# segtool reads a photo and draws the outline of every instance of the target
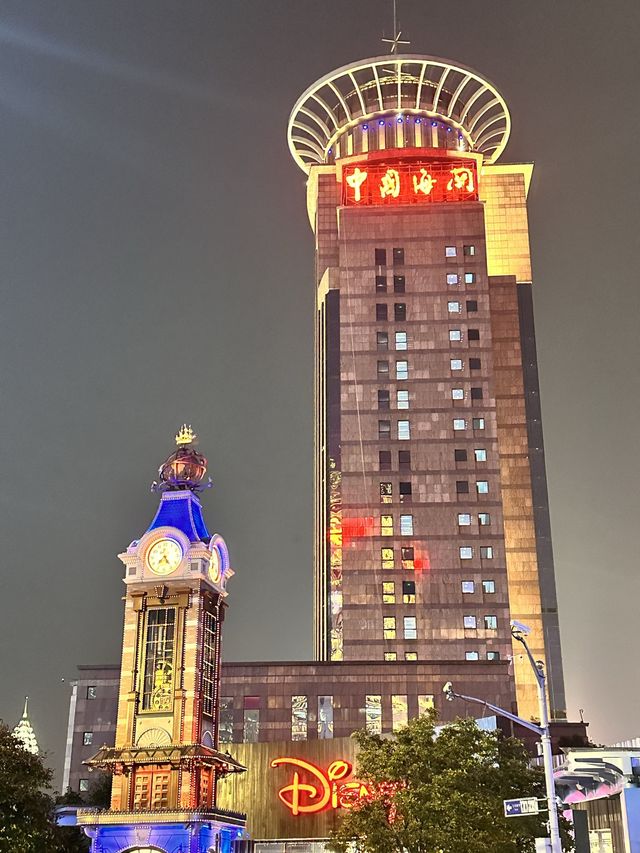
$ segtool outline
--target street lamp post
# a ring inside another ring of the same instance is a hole
[[[548,822],[552,853],[562,853],[553,770],[552,748],[549,727],[549,718],[546,689],[546,679],[543,662],[534,659],[526,640],[529,629],[520,623],[512,621],[511,628],[513,638],[523,645],[535,675],[538,691],[540,718],[539,726],[501,708],[478,698],[456,693],[451,682],[445,684],[443,691],[448,700],[460,699],[482,705],[498,715],[506,718],[538,734],[541,741],[545,778],[548,809]]]

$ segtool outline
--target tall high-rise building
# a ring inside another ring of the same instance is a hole
[[[309,87],[294,106],[289,123],[289,147],[296,162],[308,174],[307,208],[316,243],[315,647],[318,660],[493,660],[513,655],[519,713],[526,717],[537,714],[536,683],[527,661],[511,645],[510,618],[528,624],[535,657],[546,661],[553,714],[564,717],[565,702],[537,378],[526,201],[533,165],[497,163],[510,137],[510,115],[505,101],[491,81],[464,66],[428,56],[392,55],[356,62],[335,70]]]

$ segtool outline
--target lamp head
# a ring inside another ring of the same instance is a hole
[[[443,692],[447,701],[453,701],[456,697],[453,688],[452,682],[448,681],[443,687]]]
[[[531,628],[517,620],[511,620],[510,624],[511,628],[511,633],[516,639],[520,639],[527,636],[531,633]]]

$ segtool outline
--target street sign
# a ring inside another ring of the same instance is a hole
[[[507,800],[503,800],[504,808],[504,813],[506,817],[521,816],[539,814],[538,798],[533,797],[525,798]]]

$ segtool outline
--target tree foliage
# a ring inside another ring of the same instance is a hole
[[[530,757],[519,740],[480,730],[472,719],[459,720],[436,733],[436,713],[430,712],[412,721],[392,738],[384,738],[361,731],[353,735],[359,744],[356,775],[370,789],[370,795],[357,802],[345,813],[332,839],[332,848],[339,853],[354,850],[360,853],[510,853],[532,853],[535,849],[535,837],[547,835],[544,815],[513,818],[504,818],[503,800],[524,797],[545,797],[544,773],[530,766]],[[564,850],[573,849],[567,822],[561,818]]]

